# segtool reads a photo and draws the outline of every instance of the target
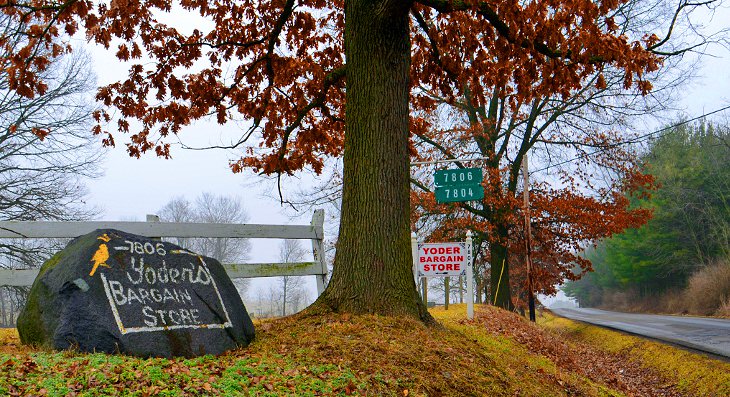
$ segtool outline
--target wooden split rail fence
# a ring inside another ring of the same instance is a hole
[[[312,240],[313,262],[223,264],[231,279],[242,278],[316,275],[318,295],[324,291],[327,271],[323,240],[324,236],[324,210],[315,210],[310,225],[279,225],[188,223],[159,222],[157,217],[147,215],[147,222],[117,222],[97,221],[75,222],[27,221],[0,221],[0,239],[31,238],[35,239],[52,238],[74,238],[99,229],[115,229],[144,236],[158,238],[166,237],[189,238],[242,238],[305,239]],[[40,269],[7,269],[0,269],[0,286],[31,286]]]

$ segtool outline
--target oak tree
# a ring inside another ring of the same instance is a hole
[[[462,96],[467,89],[476,107],[489,102],[493,87],[503,87],[496,96],[512,104],[529,103],[548,94],[566,97],[586,84],[585,79],[607,65],[623,71],[622,84],[646,93],[652,86],[643,76],[659,67],[663,56],[654,52],[663,40],[655,34],[631,40],[616,29],[611,13],[623,4],[621,0],[572,0],[528,1],[506,0],[461,1],[431,0],[409,1],[384,0],[308,1],[280,0],[247,1],[167,0],[118,0],[97,4],[87,1],[23,0],[3,5],[5,15],[28,21],[27,45],[16,50],[10,60],[11,87],[27,97],[47,90],[38,73],[44,68],[49,56],[34,56],[43,47],[54,57],[67,50],[63,36],[84,29],[90,40],[114,50],[118,58],[130,64],[127,78],[99,89],[97,98],[105,107],[95,115],[98,123],[94,130],[111,146],[120,135],[130,133],[127,149],[133,157],[148,151],[170,157],[169,137],[196,120],[212,116],[221,124],[240,117],[251,123],[232,146],[241,151],[241,158],[231,163],[233,172],[249,169],[264,174],[290,174],[305,168],[321,171],[325,157],[343,156],[342,217],[332,279],[315,307],[336,311],[415,316],[430,322],[430,317],[418,297],[411,272],[409,220],[409,158],[415,151],[409,136],[423,129],[422,119],[411,116],[411,107],[428,111],[433,104],[414,93],[414,87],[429,86],[449,101]],[[206,22],[192,29],[169,13],[196,15]]]
[[[632,38],[646,37],[658,26],[664,34],[653,48],[663,53],[661,68],[641,76],[654,86],[652,96],[645,97],[625,84],[626,71],[605,63],[584,77],[579,87],[560,93],[547,90],[534,93],[527,102],[515,91],[512,81],[496,82],[474,79],[466,82],[459,96],[445,96],[438,86],[423,84],[415,89],[420,104],[430,104],[435,111],[420,111],[422,128],[413,131],[419,160],[479,159],[471,162],[459,161],[452,165],[422,166],[413,173],[412,203],[415,211],[413,221],[422,234],[437,241],[463,238],[467,229],[473,230],[477,245],[477,282],[488,294],[490,303],[511,309],[515,297],[518,304],[525,302],[528,285],[525,262],[526,244],[523,195],[525,188],[530,191],[532,275],[536,292],[555,294],[557,285],[581,275],[572,271],[575,264],[584,272],[591,269],[590,261],[578,254],[586,245],[647,222],[650,210],[630,207],[630,195],[645,195],[653,180],[641,167],[636,151],[639,134],[632,124],[639,118],[660,114],[670,106],[673,94],[690,73],[688,62],[679,62],[687,51],[705,46],[717,38],[686,23],[676,23],[704,4],[681,2],[675,7],[663,0],[630,0],[595,21],[602,30],[614,30]],[[483,200],[440,205],[434,201],[432,176],[435,167],[481,167],[486,171],[483,184],[487,192]],[[419,15],[416,39],[423,41],[418,50],[429,51],[434,59],[449,58],[448,49],[473,47],[470,35],[458,34],[436,38],[431,31],[433,20]],[[462,74],[471,75],[468,63],[459,71],[452,61],[435,64],[441,73],[457,79]],[[536,171],[530,174],[530,186],[524,186],[522,164],[529,152]],[[534,79],[532,84],[546,84],[544,80]],[[480,92],[484,99],[475,99],[475,92]]]

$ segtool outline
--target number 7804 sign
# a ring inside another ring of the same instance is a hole
[[[440,203],[451,202],[459,202],[477,200],[481,200],[484,196],[484,190],[480,183],[483,177],[481,168],[456,168],[458,169],[440,170],[436,171],[434,177],[436,186],[435,195],[436,201]]]

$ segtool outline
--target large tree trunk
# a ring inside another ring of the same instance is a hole
[[[506,226],[498,224],[494,238],[490,245],[491,269],[490,273],[491,285],[491,295],[490,300],[495,306],[512,311],[514,307],[511,295],[509,271],[508,249],[505,243],[508,237],[508,230]]]
[[[410,1],[373,1],[353,0],[346,1],[345,10],[346,85],[346,126],[341,223],[332,277],[319,302],[338,312],[363,313],[417,317],[427,322],[433,321],[419,297],[413,277],[410,241],[409,212],[409,80],[410,58],[409,16]]]

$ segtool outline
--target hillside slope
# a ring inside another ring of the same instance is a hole
[[[707,389],[699,390],[690,388],[658,369],[644,366],[620,349],[612,351],[586,343],[564,323],[551,317],[542,317],[543,325],[534,325],[515,315],[490,307],[477,307],[475,321],[465,321],[465,307],[454,304],[449,311],[438,309],[432,311],[443,327],[429,328],[415,321],[374,316],[295,316],[257,324],[258,339],[251,346],[217,357],[208,356],[194,359],[145,359],[97,354],[38,351],[18,346],[16,334],[6,332],[0,340],[0,395],[135,395],[139,396],[214,395],[309,396],[322,395],[465,396],[606,396],[639,395],[652,396],[709,395]],[[710,360],[707,368],[730,373],[730,365]],[[723,381],[721,375],[711,387],[722,394]]]

